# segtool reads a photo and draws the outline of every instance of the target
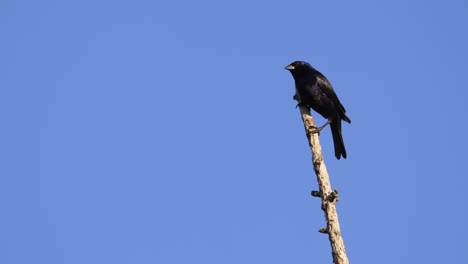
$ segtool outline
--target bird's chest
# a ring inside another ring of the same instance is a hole
[[[311,102],[320,103],[318,102],[323,101],[323,97],[324,95],[320,88],[317,85],[305,82],[306,83],[300,83],[296,84],[296,90],[302,100],[303,100],[310,103]]]
[[[296,86],[297,93],[299,94],[301,102],[307,105],[320,114],[326,118],[327,116],[332,115],[331,110],[332,110],[330,101],[326,95],[321,88],[314,84],[305,84],[301,86]]]

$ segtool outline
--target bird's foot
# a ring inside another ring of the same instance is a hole
[[[308,126],[307,133],[308,134],[315,134],[317,133],[320,137],[320,134],[321,128],[317,128],[316,126]]]
[[[325,124],[319,127],[313,126],[312,125],[308,126],[308,132],[306,133],[310,134],[314,134],[317,133],[320,137],[320,132],[328,125],[332,122],[331,121],[327,121]]]

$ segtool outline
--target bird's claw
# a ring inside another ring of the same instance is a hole
[[[310,130],[312,134],[316,133],[320,136],[321,129],[322,131],[329,123],[330,125],[330,122],[325,123],[323,126],[320,127],[312,126],[313,125],[309,126],[309,130]]]
[[[314,126],[308,126],[308,134],[313,134],[317,133],[320,137],[320,133],[321,129]]]

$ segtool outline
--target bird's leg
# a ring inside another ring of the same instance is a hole
[[[331,120],[327,120],[327,122],[323,125],[321,127],[317,128],[319,132],[322,130],[331,123]]]

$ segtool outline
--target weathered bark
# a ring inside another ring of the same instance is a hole
[[[327,224],[326,229],[320,229],[319,232],[328,234],[332,250],[333,263],[338,264],[348,264],[349,262],[347,257],[343,240],[341,234],[338,216],[335,204],[338,200],[338,191],[332,189],[327,170],[322,156],[318,133],[314,133],[315,123],[311,115],[308,107],[300,106],[301,116],[305,127],[306,133],[312,153],[313,166],[316,174],[319,188],[319,192],[312,192],[312,196],[320,197],[322,202],[322,210],[324,211]]]

